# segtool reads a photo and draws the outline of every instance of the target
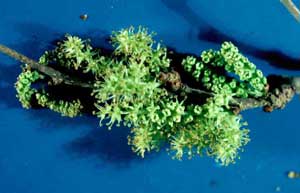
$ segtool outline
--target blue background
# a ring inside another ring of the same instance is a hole
[[[207,157],[181,161],[174,161],[165,152],[153,153],[144,159],[135,156],[127,145],[128,128],[114,128],[111,132],[104,128],[99,128],[97,119],[86,116],[73,119],[61,117],[56,113],[46,110],[23,110],[15,97],[14,83],[20,71],[20,63],[0,54],[0,193],[118,193],[122,192],[139,193],[207,193],[211,192],[230,193],[276,192],[276,186],[280,192],[293,193],[300,192],[300,180],[291,180],[286,177],[286,171],[291,170],[300,171],[300,146],[299,137],[300,133],[298,120],[300,111],[300,102],[298,96],[283,110],[268,114],[259,109],[243,112],[244,118],[249,124],[251,139],[237,163],[228,167],[221,167]],[[107,46],[107,38],[111,31],[134,25],[142,25],[157,33],[156,40],[163,40],[164,44],[175,49],[179,52],[199,54],[203,50],[209,48],[218,48],[220,43],[225,40],[230,40],[237,44],[246,55],[266,73],[300,75],[300,26],[278,0],[141,0],[91,0],[87,1],[71,0],[53,0],[49,1],[31,0],[1,0],[0,9],[0,42],[36,60],[41,53],[52,46],[53,42],[68,33],[91,38],[96,45]],[[79,15],[87,13],[89,17],[87,21],[80,20]]]

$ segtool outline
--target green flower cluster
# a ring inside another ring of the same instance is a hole
[[[117,32],[113,32],[111,39],[112,44],[115,49],[114,51],[115,55],[120,56],[124,56],[126,60],[134,61],[136,62],[146,64],[144,65],[149,66],[150,72],[158,73],[163,70],[169,67],[170,63],[170,59],[167,56],[167,50],[164,46],[163,48],[160,43],[156,43],[153,39],[154,33],[148,33],[147,29],[140,27],[136,30],[132,27],[121,30]]]
[[[170,61],[166,56],[166,49],[157,44],[155,49],[153,46],[156,42],[152,39],[153,33],[148,33],[146,29],[140,27],[136,32],[133,27],[116,32],[113,32],[111,39],[112,44],[115,48],[115,50],[112,57],[120,56],[120,60],[106,59],[109,63],[109,68],[107,67],[105,71],[103,71],[101,75],[104,81],[97,81],[95,84],[95,88],[92,94],[97,101],[96,105],[99,111],[94,113],[100,118],[100,125],[105,118],[110,117],[109,128],[116,122],[120,126],[121,118],[125,116],[125,120],[131,119],[125,123],[128,124],[137,123],[136,119],[141,118],[136,116],[135,112],[141,111],[142,106],[138,107],[140,103],[144,103],[148,99],[147,101],[155,100],[166,92],[164,89],[160,89],[160,83],[154,78],[156,77],[155,73],[169,66]]]
[[[201,61],[197,61],[197,58],[196,58],[192,56],[187,56],[187,58],[185,59],[183,59],[182,64],[185,70],[189,72],[192,72],[193,77],[196,78],[197,81],[199,81],[199,79],[202,71],[203,73],[204,69],[204,65]],[[207,68],[204,70],[208,70]]]
[[[156,149],[157,151],[162,144],[171,138],[171,133],[175,133],[175,125],[181,122],[181,117],[184,113],[184,107],[183,103],[169,96],[166,90],[160,87],[160,83],[152,75],[151,77],[150,67],[143,63],[138,63],[133,60],[126,62],[122,61],[114,65],[102,75],[105,81],[97,81],[94,90],[93,95],[97,101],[95,105],[98,109],[95,113],[100,120],[100,125],[102,125],[102,121],[109,118],[109,121],[106,125],[110,128],[115,124],[120,127],[121,122],[126,126],[132,127],[132,134],[129,138],[129,143],[132,145],[133,151],[142,156],[144,156],[145,152]]]
[[[74,117],[79,115],[81,110],[83,107],[80,102],[80,100],[74,100],[70,102],[65,101],[61,100],[55,101],[57,100],[52,100],[49,98],[49,94],[44,92],[40,92],[42,93],[36,93],[36,98],[38,102],[38,104],[42,106],[42,107],[46,107],[49,108],[49,109],[59,113],[63,116]]]
[[[96,93],[95,97],[100,103],[105,102],[108,98],[113,97],[112,101],[120,102],[125,101],[139,101],[144,99],[144,98],[155,94],[154,91],[160,84],[154,81],[150,82],[151,77],[149,75],[149,69],[142,64],[136,63],[132,63],[128,65],[124,65],[121,63],[117,63],[111,67],[106,73],[102,75],[104,77],[104,81],[97,81],[95,84],[95,88],[94,93]]]
[[[180,124],[185,113],[185,107],[181,101],[181,103],[176,100],[173,100],[165,96],[159,100],[154,100],[148,101],[139,106],[135,105],[132,107],[133,111],[129,111],[128,115],[125,115],[124,120],[129,123],[133,125],[132,130],[132,135],[128,138],[134,152],[143,157],[145,152],[153,150],[159,150],[164,143],[170,143],[172,136],[176,134],[177,130],[177,125]],[[132,117],[137,117],[137,119],[132,119]],[[136,108],[139,108],[137,112]]]
[[[163,143],[171,140],[172,133],[176,133],[176,129],[175,125],[180,123],[184,112],[184,104],[168,94],[164,88],[161,88],[161,83],[156,78],[155,72],[169,66],[170,59],[166,59],[166,48],[161,48],[159,44],[154,50],[152,47],[154,41],[151,34],[147,33],[146,29],[139,28],[136,33],[132,27],[119,32],[115,32],[112,38],[113,45],[116,47],[114,55],[123,56],[119,61],[114,61],[106,71],[102,73],[103,80],[95,82],[95,88],[92,94],[97,101],[95,105],[98,109],[95,113],[100,120],[100,126],[103,120],[109,119],[106,125],[110,128],[115,124],[118,126],[122,123],[126,126],[132,127],[132,133],[129,137],[129,142],[132,146],[133,151],[142,156],[148,151],[159,149]],[[163,56],[159,52],[163,53]]]
[[[146,60],[138,60],[144,52],[140,51],[136,46],[141,46],[141,50],[146,50],[150,48],[147,45],[151,42],[150,34],[148,38],[141,38],[141,36],[145,36],[144,31],[140,29],[136,34],[132,31],[125,30],[117,33],[114,42],[121,41],[116,46],[115,54],[125,56],[121,60],[112,65],[103,75],[105,81],[98,81],[95,85],[96,87],[93,93],[97,101],[96,106],[99,110],[95,113],[100,119],[100,125],[103,120],[109,119],[107,126],[110,128],[116,123],[118,127],[122,123],[127,126],[132,127],[132,133],[128,138],[134,152],[144,157],[145,153],[154,150],[159,150],[163,144],[170,144],[170,150],[175,152],[175,158],[182,159],[186,153],[190,157],[196,154],[201,155],[206,152],[208,156],[216,157],[215,159],[225,165],[234,162],[238,152],[248,141],[248,129],[241,129],[244,124],[241,121],[241,117],[234,114],[229,110],[229,102],[232,98],[233,94],[229,85],[224,83],[228,80],[225,76],[218,76],[202,62],[191,56],[187,57],[183,62],[185,69],[191,72],[194,68],[193,75],[199,77],[203,73],[202,81],[218,92],[202,106],[185,104],[185,101],[179,101],[177,97],[171,95],[164,89],[160,87],[160,84],[152,74],[151,67]],[[141,45],[134,41],[141,40]],[[232,86],[237,82],[232,81]],[[218,85],[217,89],[214,85]]]
[[[88,57],[92,55],[85,54],[91,49],[88,44],[87,44],[78,37],[74,36],[72,36],[66,35],[66,40],[62,42],[56,51],[57,52],[61,53],[57,55],[58,57],[58,61],[63,61],[58,63],[64,65],[69,68],[73,68],[77,70],[82,64],[82,62]]]
[[[225,108],[223,107],[228,105],[231,96],[225,96],[222,94],[216,94],[213,98],[209,98],[207,102],[203,106],[195,105],[188,105],[183,121],[179,126],[178,131],[171,141],[171,148],[175,153],[174,157],[181,160],[185,153],[190,158],[197,154],[202,155],[205,151],[208,156],[214,157],[216,161],[220,162],[223,165],[227,165],[231,163],[234,163],[239,151],[249,140],[247,129],[241,129],[246,123],[241,122],[241,117],[234,114]]]
[[[145,28],[140,27],[136,30],[132,27],[112,33],[111,42],[115,49],[111,56],[103,56],[86,41],[74,36],[67,36],[63,42],[59,43],[56,49],[47,52],[41,57],[39,62],[44,65],[52,64],[71,70],[77,70],[82,73],[90,73],[95,76],[93,90],[91,94],[95,99],[96,110],[93,112],[100,120],[98,125],[102,126],[103,120],[107,121],[106,125],[111,129],[114,125],[131,127],[131,133],[128,137],[128,141],[134,152],[144,157],[146,152],[159,149],[169,143],[169,150],[174,154],[174,158],[181,159],[186,155],[190,158],[196,155],[201,155],[205,154],[214,158],[224,166],[234,162],[238,155],[239,150],[249,141],[248,130],[244,128],[244,123],[241,116],[233,113],[229,107],[230,101],[235,97],[246,97],[250,96],[259,97],[265,94],[266,79],[262,74],[248,59],[241,55],[233,44],[225,42],[222,46],[220,51],[209,50],[202,52],[201,59],[191,56],[186,57],[182,62],[184,69],[188,72],[209,91],[212,91],[213,95],[205,101],[204,105],[193,104],[165,88],[160,76],[160,72],[168,72],[172,71],[170,64],[171,60],[167,57],[167,49],[153,40],[153,33],[149,33]],[[30,107],[30,98],[34,93],[39,105],[46,107],[63,115],[73,117],[79,114],[83,107],[79,100],[68,102],[60,100],[56,101],[44,91],[39,92],[30,89],[30,83],[41,77],[37,74],[27,72],[21,75],[16,87],[21,101],[24,107]]]
[[[249,94],[255,96],[263,96],[265,93],[265,89],[267,81],[263,74],[261,70],[256,69],[256,66],[248,60],[248,59],[238,52],[238,48],[233,45],[233,44],[229,42],[226,42],[222,44],[221,51],[221,55],[223,56],[224,60],[226,63],[225,69],[229,72],[230,72],[234,73],[238,75],[241,81],[242,81],[246,84],[246,89]]]
[[[31,103],[32,97],[37,91],[36,89],[32,88],[31,89],[31,84],[39,79],[41,79],[44,77],[41,75],[36,71],[32,71],[28,69],[23,68],[23,72],[19,75],[16,83],[15,86],[17,93],[17,97],[21,103],[23,107],[23,108],[27,108],[27,109],[31,107]]]
[[[117,120],[119,125],[121,121],[121,116],[126,113],[127,109],[132,105],[143,102],[147,98],[153,98],[158,97],[160,90],[157,88],[161,85],[156,81],[151,81],[151,78],[149,74],[149,68],[144,66],[143,64],[133,63],[125,65],[121,62],[115,64],[109,69],[107,69],[106,74],[103,74],[104,81],[97,81],[95,84],[95,88],[92,94],[95,98],[97,102],[96,105],[99,110],[100,111],[96,113],[101,120],[105,119],[107,115],[111,118],[109,125],[110,127]],[[125,108],[126,110],[121,110]],[[106,104],[103,106],[101,105]]]
[[[54,63],[60,66],[65,67],[69,69],[80,70],[85,73],[91,72],[93,74],[97,77],[101,76],[101,74],[110,66],[107,66],[111,63],[111,59],[100,55],[100,52],[96,50],[90,45],[88,41],[85,41],[76,36],[66,35],[66,39],[63,41],[58,43],[58,45],[55,49],[50,51],[46,51],[40,58],[39,63],[44,64]]]
[[[265,88],[267,83],[266,77],[264,77],[261,71],[257,69],[255,65],[249,61],[246,57],[239,53],[238,49],[232,43],[228,42],[224,42],[221,47],[221,51],[208,50],[202,52],[200,62],[196,57],[189,56],[181,62],[186,71],[190,72],[197,81],[201,81],[204,86],[208,89],[216,93],[222,92],[231,93],[235,93],[236,96],[245,98],[249,96],[248,95],[256,97],[264,96],[266,92]],[[228,74],[219,74],[211,70],[212,68],[219,69],[219,71],[226,70]],[[233,77],[237,75],[238,79]]]
[[[170,125],[162,124],[159,128],[163,127],[162,132],[164,141],[170,144],[170,150],[175,153],[174,158],[178,159],[182,159],[185,154],[190,158],[196,155],[203,155],[204,152],[209,156],[214,157],[216,161],[220,162],[223,165],[227,165],[231,163],[234,163],[239,151],[249,140],[247,129],[241,129],[246,123],[241,122],[241,116],[238,116],[227,110],[223,105],[228,105],[230,98],[221,94],[214,97],[215,98],[211,98],[202,106],[194,105],[190,105],[186,107],[183,104],[181,108],[182,109],[181,113],[173,117],[174,122]],[[141,136],[145,136],[145,134]]]

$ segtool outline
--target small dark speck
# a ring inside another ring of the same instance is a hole
[[[80,19],[84,21],[86,21],[88,19],[88,15],[86,14],[82,14],[81,16],[80,14]]]

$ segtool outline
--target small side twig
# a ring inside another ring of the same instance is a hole
[[[293,0],[280,0],[280,1],[294,17],[299,23],[300,21],[300,12],[298,8],[296,6],[292,1]]]

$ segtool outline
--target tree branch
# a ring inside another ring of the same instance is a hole
[[[292,99],[295,93],[300,94],[300,77],[286,77],[282,76],[272,75],[268,77],[268,83],[270,86],[266,97],[260,98],[234,98],[231,102],[232,109],[237,113],[241,111],[253,108],[264,107],[265,112],[270,112],[276,109],[280,109],[284,108],[287,103]],[[84,88],[94,88],[94,82],[85,82],[69,76],[65,74],[60,72],[49,66],[43,65],[21,54],[16,51],[5,46],[0,44],[0,52],[1,52],[21,62],[27,64],[31,68],[36,70],[50,77],[55,85],[63,83],[67,85],[76,86]],[[171,92],[178,91],[183,92],[187,94],[192,94],[197,95],[200,97],[210,97],[214,95],[212,92],[205,91],[200,89],[192,88],[187,85],[182,83],[179,72],[175,71],[173,71],[166,73],[161,72],[159,79]]]
[[[40,64],[37,62],[23,55],[12,49],[11,49],[4,45],[0,44],[0,52],[1,52],[23,63],[27,64],[30,68],[38,71],[50,77],[52,80],[54,84],[59,84],[63,83],[69,85],[77,86],[85,88],[93,88],[93,84],[89,83],[83,82],[75,78],[69,76],[58,71],[51,67]]]

